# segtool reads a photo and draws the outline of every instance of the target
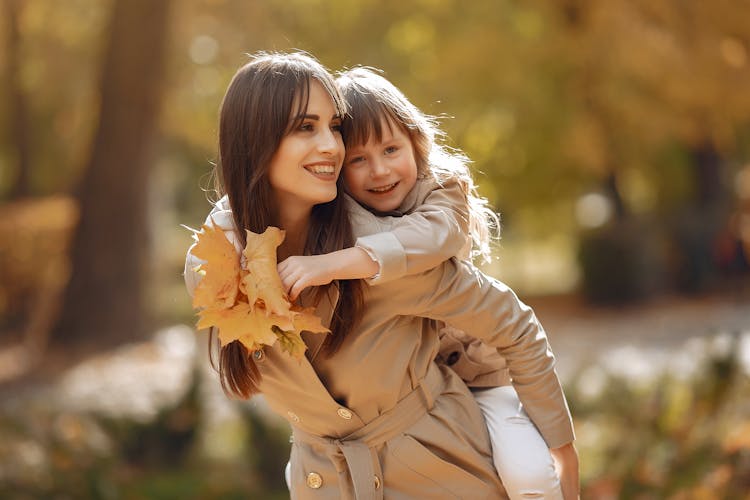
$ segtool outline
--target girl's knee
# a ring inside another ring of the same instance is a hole
[[[533,469],[525,468],[524,470],[508,471],[502,476],[504,484],[509,495],[512,500],[545,499],[561,499],[562,497],[559,479],[553,468],[539,468]]]

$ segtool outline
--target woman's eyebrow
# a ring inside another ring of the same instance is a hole
[[[320,116],[316,114],[301,114],[297,116],[298,121],[299,120],[304,120],[308,119],[318,121],[320,121]],[[331,119],[332,121],[337,120],[343,120],[343,117],[340,115],[334,115]]]

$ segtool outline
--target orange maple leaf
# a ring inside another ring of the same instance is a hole
[[[285,235],[284,231],[270,225],[261,235],[246,230],[246,246],[243,253],[246,259],[246,266],[247,274],[243,274],[240,287],[247,296],[249,304],[254,304],[256,300],[262,300],[268,313],[290,316],[290,303],[287,299],[282,283],[277,271],[277,265],[276,250],[283,240]]]
[[[193,255],[205,261],[195,270],[204,276],[194,291],[193,308],[229,308],[235,303],[239,289],[239,281],[240,261],[235,248],[226,237],[223,231],[204,224],[199,232],[193,232],[197,243],[192,251]]]

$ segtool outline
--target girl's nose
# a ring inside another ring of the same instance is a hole
[[[370,161],[370,177],[376,177],[385,176],[389,174],[390,170],[386,164],[382,160],[378,159],[374,159]]]

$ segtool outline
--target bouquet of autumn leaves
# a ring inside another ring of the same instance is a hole
[[[304,355],[306,348],[300,332],[329,333],[311,307],[304,309],[289,302],[277,271],[276,249],[284,239],[284,231],[274,227],[268,227],[262,235],[246,230],[247,242],[243,253],[245,260],[244,268],[234,246],[227,238],[222,229],[203,225],[200,231],[193,231],[196,242],[191,254],[205,262],[194,268],[202,277],[194,292],[193,307],[199,309],[197,327],[201,329],[216,326],[222,347],[238,339],[250,351],[279,342],[282,349],[298,359]]]

